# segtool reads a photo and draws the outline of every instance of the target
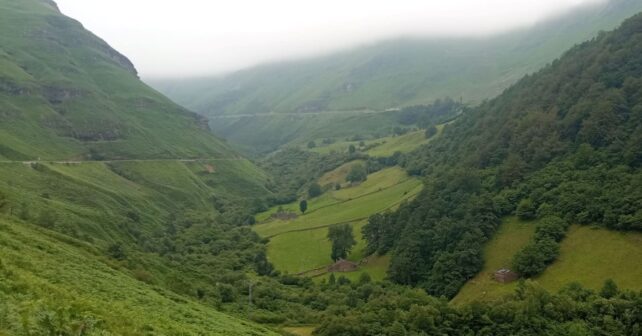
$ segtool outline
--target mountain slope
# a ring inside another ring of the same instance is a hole
[[[219,285],[230,289],[236,281],[244,287],[248,277],[253,275],[265,247],[256,234],[241,226],[252,220],[251,211],[268,198],[267,175],[211,134],[203,118],[176,105],[140,81],[130,61],[59,11],[53,2],[44,0],[0,1],[0,241],[0,335],[56,334],[65,335],[217,334],[252,335],[272,334],[268,330],[215,310],[237,311],[236,301],[222,303]]]
[[[0,218],[0,323],[0,335],[232,335],[277,335],[265,328],[222,314],[203,304],[157,287],[153,287],[135,279],[112,264],[105,263],[99,252],[90,248],[84,243],[34,227]]]
[[[20,2],[4,0],[0,2],[0,114],[0,157],[11,160],[32,160],[36,158],[59,160],[88,158],[190,158],[194,157],[215,158],[229,157],[234,154],[220,141],[208,134],[207,124],[204,119],[174,104],[138,80],[135,68],[127,58],[111,48],[103,41],[84,29],[81,24],[60,14],[52,2],[29,0]]]
[[[526,74],[535,71],[558,56],[566,49],[595,35],[598,31],[613,28],[630,15],[642,10],[642,2],[631,0],[612,0],[607,3],[582,8],[529,28],[484,39],[400,39],[313,59],[265,65],[240,71],[220,78],[208,78],[177,80],[149,80],[155,87],[183,106],[208,116],[227,114],[293,113],[364,109],[380,110],[409,104],[428,103],[445,96],[460,97],[469,102],[477,102],[494,96]]]
[[[572,48],[561,58],[532,76],[528,76],[496,98],[468,111],[445,128],[441,136],[411,155],[406,156],[404,165],[411,173],[426,175],[426,191],[413,203],[393,214],[372,218],[367,226],[371,251],[393,252],[390,275],[397,282],[422,286],[434,294],[453,297],[462,285],[482,268],[482,243],[493,236],[501,217],[516,214],[524,219],[541,218],[551,226],[536,229],[539,233],[522,252],[527,264],[539,267],[528,276],[535,276],[554,260],[559,252],[559,244],[571,224],[599,225],[614,230],[642,231],[642,13],[626,21],[619,29]],[[521,267],[516,258],[512,267]]]

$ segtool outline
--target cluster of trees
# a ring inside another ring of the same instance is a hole
[[[443,99],[438,99],[430,105],[419,105],[406,107],[401,110],[397,118],[398,122],[404,125],[416,125],[422,128],[428,128],[428,127],[444,123],[456,117],[461,111],[463,106],[460,102],[456,102],[452,98],[447,97]]]
[[[569,335],[579,336],[600,335],[639,335],[642,331],[642,316],[640,312],[642,308],[642,293],[620,291],[612,281],[607,281],[599,294],[575,284],[568,285],[556,294],[552,294],[532,283],[521,283],[515,293],[511,297],[492,303],[477,303],[460,307],[451,305],[446,300],[434,298],[417,291],[388,289],[388,294],[382,294],[376,291],[369,293],[364,301],[359,300],[354,310],[342,311],[335,316],[328,316],[314,334],[321,336],[422,335]]]
[[[352,226],[349,224],[342,224],[329,227],[327,236],[328,240],[332,243],[331,254],[331,259],[335,261],[342,259],[346,259],[348,255],[356,244],[357,243],[354,237],[353,232]]]
[[[522,276],[528,277],[532,277],[537,275],[544,271],[546,267],[556,259],[559,254],[559,244],[566,234],[568,223],[562,219],[556,216],[549,216],[542,219],[537,225],[535,234],[530,243],[523,248],[514,256],[512,269]]]
[[[348,153],[339,153],[321,154],[294,148],[286,148],[272,155],[260,162],[260,166],[272,177],[267,187],[275,195],[269,204],[285,204],[293,202],[297,200],[299,192],[304,191],[306,186],[310,186],[324,173],[332,170],[338,167],[344,163],[354,159],[357,154],[351,155]],[[316,190],[312,190],[312,194],[316,194]]]
[[[642,46],[639,42],[642,29],[642,16],[638,15],[613,32],[603,34],[594,40],[575,47],[563,57],[538,73],[527,77],[498,97],[474,109],[466,109],[456,121],[446,126],[441,137],[415,152],[401,157],[398,161],[412,174],[425,176],[426,189],[416,200],[400,207],[395,213],[372,217],[364,230],[370,251],[392,252],[390,278],[398,283],[417,285],[427,289],[430,294],[453,296],[460,286],[481,268],[481,244],[494,233],[499,217],[516,214],[525,219],[557,216],[567,223],[596,224],[619,230],[642,230],[642,224],[642,121]],[[539,239],[539,244],[520,254],[519,265],[538,260],[540,265],[549,263],[556,254],[556,239]],[[525,270],[524,274],[536,274],[539,269]],[[546,252],[534,253],[539,247]]]
[[[453,297],[467,280],[475,275],[483,265],[482,252],[483,243],[491,237],[500,222],[496,214],[492,194],[483,190],[480,177],[466,170],[451,170],[427,182],[423,192],[413,201],[402,205],[396,212],[372,216],[362,230],[367,243],[367,252],[383,254],[391,252],[392,257],[388,275],[395,282],[406,285],[420,286],[432,295]]]
[[[352,183],[365,181],[367,178],[368,172],[363,164],[356,164],[351,168],[346,177],[347,181]]]

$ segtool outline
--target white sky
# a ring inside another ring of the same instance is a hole
[[[63,13],[80,21],[89,29],[132,60],[143,77],[167,77],[200,76],[230,71],[268,61],[309,56],[402,35],[457,36],[484,35],[531,24],[553,14],[593,0],[326,0],[322,1],[284,0],[56,0]]]

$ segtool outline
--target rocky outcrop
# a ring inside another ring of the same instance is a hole
[[[71,88],[52,87],[44,87],[41,89],[42,95],[46,98],[48,102],[55,105],[60,104],[68,100],[81,97],[87,93],[84,91],[79,89]]]

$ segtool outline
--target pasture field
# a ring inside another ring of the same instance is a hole
[[[364,243],[361,234],[361,229],[370,215],[392,209],[399,205],[402,201],[410,199],[422,190],[422,184],[418,179],[410,178],[399,167],[393,167],[369,175],[368,180],[359,185],[339,190],[330,190],[319,197],[309,200],[309,210],[303,215],[291,220],[271,219],[270,216],[277,211],[276,207],[256,217],[264,222],[254,226],[254,230],[263,237],[271,238],[268,247],[268,257],[278,270],[292,274],[303,272],[331,264],[330,253],[331,245],[326,237],[329,226],[341,223],[351,223],[357,244],[348,258],[357,262],[367,256],[363,255]],[[363,266],[361,270],[368,271],[373,279],[382,280],[389,260],[385,257],[380,257]],[[298,212],[298,202],[281,207],[294,212]],[[353,272],[345,276],[357,279],[361,272]],[[336,169],[341,172],[343,166]]]
[[[569,229],[566,238],[561,242],[559,258],[539,276],[533,279],[546,289],[553,292],[572,282],[577,282],[588,289],[599,290],[607,279],[613,279],[621,289],[642,290],[642,269],[641,265],[642,255],[642,234],[631,232],[620,232],[589,226],[572,225]],[[518,283],[500,284],[492,279],[493,272],[500,268],[508,266],[514,254],[527,243],[534,232],[536,223],[519,221],[511,217],[504,222],[494,238],[488,242],[484,251],[485,265],[482,271],[465,285],[451,302],[458,304],[463,304],[478,300],[493,300],[513,292]]]
[[[487,242],[484,251],[484,267],[480,273],[464,285],[456,297],[451,301],[457,304],[486,299],[493,299],[514,292],[517,282],[506,284],[500,284],[493,279],[493,273],[499,269],[504,268],[510,268],[511,262],[514,255],[529,242],[534,233],[537,223],[534,221],[522,221],[514,217],[507,217],[503,222],[493,238]]]
[[[326,145],[322,144],[320,139],[317,142],[317,147],[310,149],[305,149],[324,154],[334,152],[347,152],[350,145],[352,145],[356,148],[373,157],[387,157],[391,156],[396,152],[408,153],[429,142],[431,139],[426,139],[424,130],[415,130],[399,136],[388,136],[374,139],[364,140],[365,147],[359,147],[360,141],[339,141]],[[443,130],[444,125],[437,126],[439,132],[436,136]]]

